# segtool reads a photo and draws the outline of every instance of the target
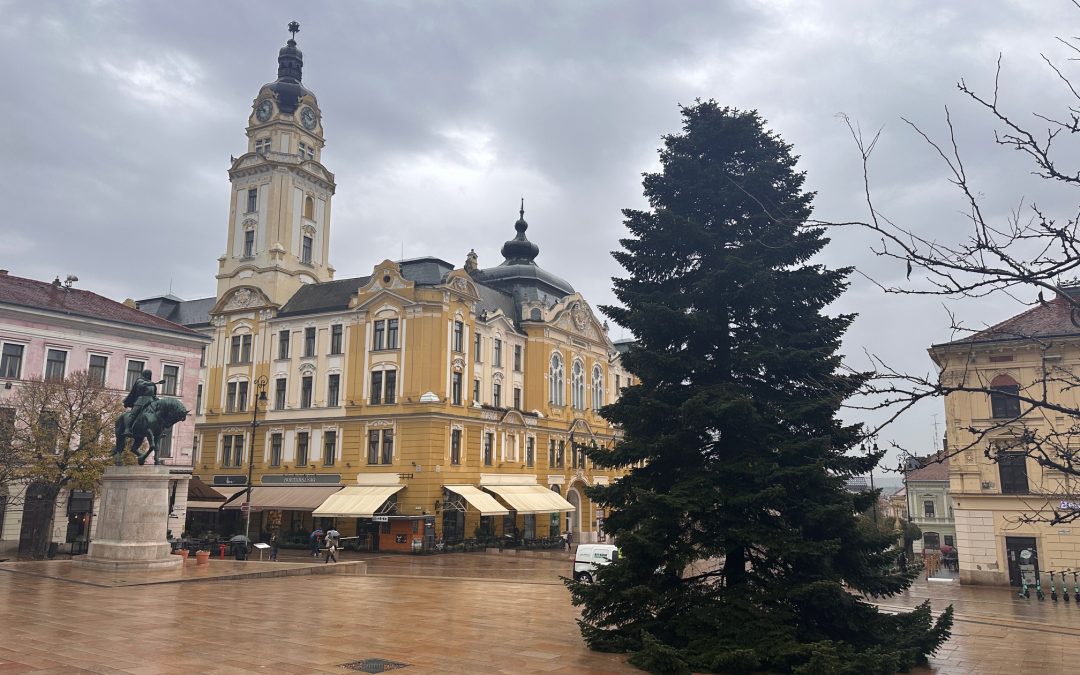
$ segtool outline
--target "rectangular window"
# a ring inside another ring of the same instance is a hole
[[[265,154],[269,153],[271,145],[270,138],[266,137],[264,138],[260,138],[255,141],[255,152],[259,154]]]
[[[247,208],[246,213],[253,213],[257,210],[258,190],[257,188],[250,188],[247,193]]]
[[[162,369],[162,378],[164,381],[162,385],[162,395],[176,396],[178,391],[179,366],[173,365],[164,365]]]
[[[615,377],[615,395],[618,396],[621,394],[621,390],[620,375],[616,374]]]
[[[494,434],[488,431],[484,436],[483,459],[484,466],[491,466],[493,462],[493,456]]]
[[[237,389],[236,382],[227,382],[226,401],[226,412],[235,412],[236,406],[236,393]]]
[[[253,257],[255,240],[255,233],[253,229],[249,229],[244,231],[243,257]]]
[[[340,374],[331,374],[329,376],[327,398],[327,407],[337,407],[339,404]]]
[[[297,449],[296,468],[306,468],[309,462],[309,432],[297,432]]]
[[[239,467],[243,465],[244,459],[244,435],[234,435],[233,447],[234,461],[233,466]]]
[[[199,362],[200,367],[204,367],[206,364],[206,356],[207,346],[203,345],[200,351],[200,364]]]
[[[372,350],[383,350],[385,347],[385,320],[378,320],[374,322]]]
[[[559,440],[558,445],[558,450],[556,459],[558,468],[565,468],[565,440]]]
[[[221,466],[226,467],[231,466],[232,436],[227,435],[222,438],[222,455]]]
[[[139,361],[129,360],[127,364],[125,383],[125,389],[130,390],[135,381],[140,377],[145,365],[143,361]]]
[[[1018,397],[1019,391],[1019,386],[1014,384],[993,387],[990,396],[993,419],[1008,419],[1015,418],[1020,416],[1021,408],[1020,401]]]
[[[303,142],[299,142],[299,155],[302,160],[314,160],[314,147]]]
[[[456,465],[461,465],[461,451],[462,429],[452,429],[451,434],[451,464]]]
[[[172,428],[170,427],[163,432],[159,438],[157,449],[157,456],[163,458],[172,458]]]
[[[399,319],[387,319],[387,349],[397,349],[398,347]]]
[[[494,383],[493,388],[493,405],[496,407],[501,407],[501,383]]]
[[[230,364],[236,364],[241,363],[241,336],[234,336],[231,338],[230,349]],[[131,367],[129,361],[129,380],[131,373]]]
[[[275,382],[275,390],[274,394],[275,398],[275,402],[274,406],[276,410],[284,410],[286,406],[287,386],[287,378],[277,378]]]
[[[502,367],[502,340],[497,338],[494,340],[493,355],[494,367]]]
[[[924,503],[924,516],[927,518],[935,518],[935,509],[934,502],[927,499]]]
[[[45,375],[45,379],[51,381],[58,381],[63,379],[65,374],[67,352],[62,350],[54,349],[49,349],[47,355]]]
[[[451,397],[453,405],[462,405],[462,374],[458,372],[454,372],[452,375],[452,384]]]
[[[460,321],[455,321],[453,329],[452,350],[456,352],[463,352],[464,324]]]
[[[474,362],[478,363],[482,362],[482,337],[479,333],[474,336]]]
[[[23,345],[7,343],[3,345],[2,357],[0,357],[0,377],[16,379],[20,377],[24,349]]]
[[[333,430],[324,431],[324,445],[323,466],[334,466],[336,459],[336,443],[337,433]]]
[[[340,324],[335,324],[331,326],[330,354],[337,355],[342,353],[343,345],[343,326]]]
[[[306,376],[301,378],[301,385],[300,408],[310,408],[312,404],[312,396],[313,378],[310,376]]]
[[[245,412],[248,398],[248,381],[241,381],[237,383],[237,412]]]
[[[549,448],[548,467],[556,467],[556,455],[555,453],[556,443],[554,439],[550,440]]]
[[[396,371],[392,370],[385,371],[384,386],[384,402],[387,404],[393,404],[396,400]]]
[[[375,371],[371,373],[370,394],[370,398],[369,400],[371,405],[376,405],[382,403],[382,381],[383,371]]]
[[[312,264],[312,256],[313,240],[311,236],[304,235],[302,241],[302,247],[301,262],[307,264]]]
[[[1022,452],[999,452],[997,457],[1002,494],[1025,494],[1030,492],[1026,467],[1026,455]]]
[[[251,363],[252,347],[252,335],[248,334],[240,336],[241,338],[241,363]]]
[[[106,356],[97,355],[89,355],[88,374],[91,382],[100,387],[105,387],[108,360]]]
[[[316,327],[305,327],[304,342],[304,357],[310,357],[315,356],[316,350]]]
[[[516,387],[514,389],[513,396],[514,400],[513,405],[514,408],[520,410],[521,408],[521,395],[522,393],[520,388]]]
[[[393,457],[394,429],[383,429],[382,455],[381,458],[382,464],[387,465],[392,464]]]
[[[481,380],[478,378],[474,379],[473,387],[472,400],[476,403],[480,403],[480,396]]]
[[[202,412],[203,394],[203,384],[197,385],[195,414],[199,416]]]
[[[271,433],[270,464],[271,467],[281,467],[282,447],[283,438],[281,433]]]
[[[526,440],[526,466],[530,468],[534,466],[535,458],[535,437],[528,437]]]
[[[521,372],[522,368],[522,363],[523,351],[521,345],[514,345],[514,356],[513,369],[517,372]]]
[[[371,429],[368,433],[368,444],[367,463],[370,465],[378,464],[380,443],[379,430],[375,429]]]
[[[290,342],[290,331],[286,330],[281,330],[279,333],[278,348],[278,359],[285,359],[289,358]]]

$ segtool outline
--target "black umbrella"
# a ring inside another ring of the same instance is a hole
[[[229,542],[237,542],[250,543],[250,539],[245,535],[241,534],[237,534],[230,538]]]

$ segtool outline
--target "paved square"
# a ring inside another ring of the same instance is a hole
[[[116,586],[98,586],[6,571],[11,563],[0,566],[0,674],[32,672],[69,673],[274,673],[360,672],[342,666],[377,659],[408,665],[392,673],[618,673],[634,671],[620,655],[593,653],[584,647],[574,620],[578,615],[558,577],[569,570],[569,556],[540,557],[475,553],[417,557],[347,555],[350,561],[366,559],[368,575],[293,576]],[[958,615],[953,638],[921,673],[1015,674],[1019,672],[1072,673],[1080,666],[1080,605],[1017,599],[1011,590],[919,582],[905,594],[881,603],[885,608],[908,608],[931,596],[936,611],[953,602]],[[268,568],[270,563],[213,561],[223,573],[241,566]],[[283,560],[310,562],[301,555],[285,553]]]

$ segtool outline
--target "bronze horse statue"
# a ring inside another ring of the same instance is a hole
[[[189,412],[179,399],[171,398],[161,398],[153,401],[144,408],[142,414],[132,427],[130,436],[123,435],[126,420],[124,416],[130,416],[131,411],[126,411],[118,417],[115,424],[116,444],[113,453],[117,467],[122,464],[122,455],[127,445],[127,439],[132,438],[131,452],[137,456],[138,464],[143,465],[150,454],[154,454],[154,464],[158,465],[163,463],[157,455],[158,440],[165,431],[186,418]],[[148,441],[149,446],[146,452],[141,455],[138,451],[144,439]]]

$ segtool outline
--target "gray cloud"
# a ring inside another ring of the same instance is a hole
[[[541,246],[540,263],[584,292],[594,305],[611,302],[610,277],[621,272],[608,255],[622,235],[620,208],[641,206],[640,173],[654,169],[661,136],[679,129],[678,104],[709,97],[739,108],[757,108],[799,153],[822,219],[865,218],[858,155],[836,112],[845,112],[869,133],[884,128],[871,171],[880,208],[901,223],[948,238],[961,236],[963,204],[945,182],[944,168],[899,117],[908,117],[942,140],[945,105],[950,107],[969,167],[994,218],[1005,218],[1023,193],[1066,213],[1077,207],[1032,179],[1014,154],[993,145],[989,120],[954,91],[960,77],[989,90],[998,53],[1004,51],[1003,95],[1018,113],[1055,110],[1067,99],[1037,54],[1064,55],[1052,38],[1077,17],[1070,2],[792,2],[308,3],[77,2],[68,2],[2,3],[8,94],[0,119],[11,130],[0,194],[7,208],[0,260],[16,274],[44,279],[75,272],[83,286],[121,300],[168,291],[190,298],[213,294],[216,259],[225,246],[228,156],[243,152],[246,117],[260,85],[273,79],[288,20],[302,23],[298,41],[305,54],[305,81],[318,95],[328,133],[324,162],[339,178],[332,228],[332,261],[342,276],[366,274],[381,259],[434,254],[461,265],[469,248],[477,249],[482,265],[498,264],[501,244],[512,235],[518,198],[525,195],[530,238]],[[919,373],[931,370],[925,347],[948,338],[946,314],[936,300],[885,297],[857,275],[835,311],[860,311],[845,348],[857,365],[865,348]],[[872,258],[866,233],[841,229],[823,259],[831,265],[855,265],[885,282],[904,273]],[[943,430],[940,405],[930,404],[908,416],[889,436],[914,449],[931,447],[933,414]],[[999,302],[957,307],[970,323],[992,323],[1020,309]]]

